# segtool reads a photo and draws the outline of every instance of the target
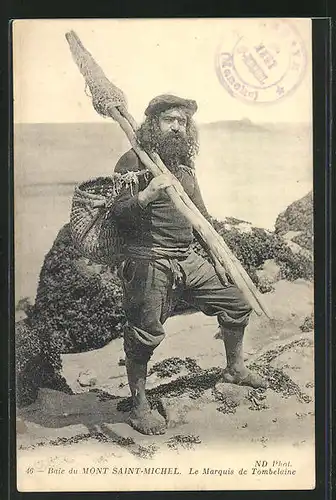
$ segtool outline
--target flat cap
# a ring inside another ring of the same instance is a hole
[[[164,94],[156,97],[151,100],[148,105],[145,111],[145,116],[151,116],[156,115],[171,108],[183,107],[189,115],[193,115],[197,110],[197,105],[196,101],[189,99],[180,98],[180,97],[168,94]]]

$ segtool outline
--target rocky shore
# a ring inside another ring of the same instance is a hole
[[[36,399],[39,387],[65,391],[70,394],[71,389],[62,375],[62,354],[82,353],[101,348],[122,336],[122,327],[125,320],[122,305],[121,285],[116,271],[117,267],[112,268],[95,264],[82,257],[72,242],[68,223],[60,231],[52,247],[46,256],[40,274],[38,287],[34,304],[30,304],[28,300],[22,299],[17,306],[16,339],[17,399],[18,406],[24,406],[31,403]],[[213,225],[239,259],[261,292],[270,294],[274,293],[276,283],[285,281],[289,284],[299,279],[311,282],[313,277],[312,244],[312,194],[308,193],[305,197],[289,206],[277,219],[274,232],[254,227],[250,223],[229,217],[221,221],[213,219]],[[189,312],[188,306],[183,303],[175,303],[174,315]],[[204,250],[195,242],[195,250],[205,255]],[[308,321],[312,322],[310,315],[303,324],[303,329],[307,328]]]

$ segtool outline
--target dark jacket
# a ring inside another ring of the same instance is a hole
[[[137,246],[149,248],[188,248],[193,240],[193,229],[190,223],[178,210],[168,196],[165,194],[157,200],[151,203],[144,209],[138,205],[138,192],[144,189],[153,177],[150,173],[147,181],[143,176],[139,177],[139,185],[134,189],[124,188],[118,196],[112,210],[112,215],[118,224],[119,230],[124,237],[128,246]],[[209,215],[203,201],[198,183],[193,168],[183,168],[176,176],[181,183],[185,191],[204,217],[209,219]],[[121,157],[115,168],[115,172],[123,173],[145,169],[135,152],[131,149]]]

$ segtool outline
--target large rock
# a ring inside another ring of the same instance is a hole
[[[16,366],[16,398],[18,407],[29,405],[35,401],[40,387],[51,388],[70,394],[73,394],[61,372],[62,366],[60,352],[56,349],[48,350],[41,340],[38,330],[32,327],[28,318],[15,323],[15,344]]]
[[[286,210],[277,217],[275,225],[275,232],[280,235],[283,236],[291,232],[297,232],[290,240],[311,251],[313,247],[313,194],[311,190],[307,195],[288,206]]]
[[[261,292],[265,292],[270,291],[268,286],[265,287],[264,279],[258,276],[258,270],[263,270],[264,265],[269,261],[277,268],[276,279],[287,279],[291,281],[301,278],[313,280],[313,267],[311,255],[304,252],[294,252],[288,245],[282,234],[251,226],[248,222],[232,218],[226,218],[223,222],[212,218],[212,223],[217,231],[223,238],[232,251],[240,261],[254,282]]]
[[[38,387],[44,387],[71,392],[61,374],[62,365],[61,354],[66,353],[87,351],[104,346],[113,339],[121,336],[124,319],[121,286],[114,270],[92,264],[82,257],[72,242],[68,223],[60,231],[51,249],[46,256],[41,270],[35,305],[23,308],[27,317],[16,323],[16,362],[17,384],[17,402],[20,407],[30,403],[36,398]]]
[[[46,256],[41,270],[35,303],[31,313],[31,317],[35,326],[39,327],[43,322],[43,329],[47,341],[52,337],[62,353],[79,352],[101,347],[121,334],[124,317],[120,282],[114,269],[110,269],[106,266],[91,264],[87,259],[83,258],[72,242],[69,225],[65,225],[59,233],[51,249]]]
[[[257,270],[256,273],[258,280],[259,288],[266,291],[269,290],[271,291],[273,288],[273,284],[279,280],[281,276],[281,270],[280,266],[276,263],[274,259],[267,259],[264,263],[261,269]]]

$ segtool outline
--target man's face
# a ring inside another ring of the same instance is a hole
[[[159,124],[162,134],[171,133],[179,133],[186,137],[187,133],[187,116],[183,109],[179,108],[173,108],[168,110],[161,113],[159,117]]]

